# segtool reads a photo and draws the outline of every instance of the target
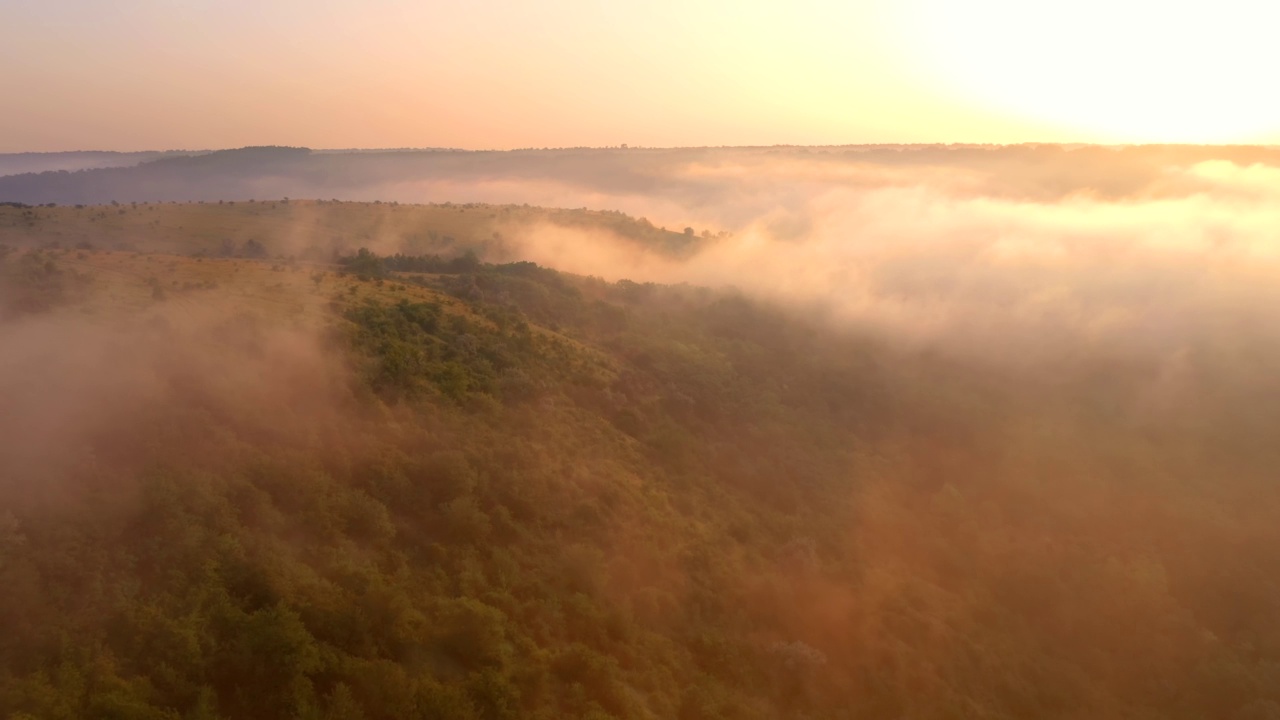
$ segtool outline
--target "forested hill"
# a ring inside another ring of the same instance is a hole
[[[34,206],[0,203],[0,241],[15,246],[49,249],[101,249],[221,257],[244,255],[246,247],[257,248],[247,254],[282,259],[331,262],[336,254],[349,254],[363,246],[388,255],[475,254],[494,260],[522,259],[516,238],[534,228],[591,233],[627,243],[637,249],[672,257],[686,256],[707,240],[724,236],[724,232],[667,229],[619,212],[472,203],[444,203],[427,205],[279,199],[267,201],[220,202],[116,203],[100,206]]]
[[[203,207],[0,208],[0,718],[687,718],[1280,718],[1280,510],[1275,485],[1280,417],[1274,385],[1236,370],[1264,366],[1273,349],[1207,337],[1187,346],[1180,393],[1153,393],[1171,382],[1154,360],[1081,351],[1034,367],[968,361],[799,310],[774,307],[733,291],[589,279],[444,242],[446,215],[424,217],[419,251],[394,257],[328,241],[310,262],[288,233],[236,236],[226,251],[182,213],[286,212],[243,204]],[[395,216],[393,207],[341,204],[324,209],[337,214]],[[137,215],[132,229],[79,237]]]

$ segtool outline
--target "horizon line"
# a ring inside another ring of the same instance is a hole
[[[797,144],[793,143],[726,145],[650,146],[624,144],[595,146],[558,146],[498,148],[473,148],[418,146],[392,147],[317,147],[282,145],[250,145],[220,148],[186,148],[123,150],[95,149],[41,150],[22,150],[0,151],[0,156],[29,155],[89,154],[207,154],[258,149],[289,149],[331,154],[352,153],[433,152],[448,153],[505,153],[571,151],[651,151],[759,149],[912,148],[1003,148],[1026,147],[1096,147],[1105,148],[1178,147],[1264,148],[1273,149],[1280,148],[1280,143],[1244,142],[1146,142],[1112,143],[1077,141],[1024,141],[1003,143],[930,141],[932,142],[874,142],[831,144]]]

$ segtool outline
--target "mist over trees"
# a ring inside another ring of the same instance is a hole
[[[625,151],[703,163],[650,178],[647,202],[692,189],[699,204],[718,197],[755,214],[742,225],[644,220],[614,212],[463,203],[418,205],[300,200],[299,190],[200,202],[0,207],[0,717],[20,718],[1023,718],[1027,717],[1266,718],[1280,714],[1280,496],[1275,485],[1280,408],[1275,259],[1266,253],[1271,166],[1212,162],[1230,148],[866,148],[855,151],[903,165],[972,156],[956,173],[879,165],[865,177],[840,153],[792,149]],[[189,190],[209,177],[238,177],[239,155],[159,163]],[[335,160],[299,149],[265,149],[250,163],[303,175]],[[1042,156],[1079,172],[1071,183],[1037,165]],[[439,153],[442,164],[518,156]],[[796,213],[770,193],[792,183]]]

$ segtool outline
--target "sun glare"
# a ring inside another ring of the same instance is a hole
[[[964,4],[943,0],[912,0],[903,26],[926,51],[920,58],[920,68],[937,87],[963,101],[1020,118],[1061,133],[1086,135],[1080,139],[1108,142],[1273,142],[1280,139],[1280,96],[1271,91],[1271,76],[1280,63],[1280,47],[1270,38],[1280,21],[1280,4],[1244,0],[1204,3],[1086,0],[1070,3],[1029,3],[1022,0],[976,0]]]

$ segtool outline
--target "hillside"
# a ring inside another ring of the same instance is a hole
[[[700,241],[615,213],[481,205],[409,205],[284,201],[0,208],[0,628],[0,718],[1029,718],[1280,718],[1280,498],[1275,488],[1280,389],[1270,376],[1277,350],[1260,336],[1197,335],[1186,342],[1177,379],[1158,358],[1091,347],[1028,366],[980,362],[727,289],[598,280],[527,263],[505,239],[530,223],[594,228],[676,257]]]
[[[89,167],[90,158],[68,158],[68,169],[85,162],[84,170],[54,169],[0,176],[0,201],[39,204],[274,200],[284,197],[415,203],[438,202],[525,202],[538,205],[603,208],[648,215],[644,207],[672,205],[689,210],[708,210],[758,183],[773,184],[773,191],[763,197],[775,203],[797,190],[797,184],[830,183],[838,187],[861,188],[909,173],[923,173],[927,183],[950,174],[973,175],[965,186],[1001,197],[1049,200],[1084,192],[1112,199],[1144,195],[1153,189],[1168,192],[1158,181],[1170,170],[1214,161],[1269,167],[1280,166],[1280,149],[1267,146],[1180,145],[1105,146],[1005,145],[862,145],[827,147],[607,148],[532,149],[507,151],[391,150],[382,152],[324,151],[285,147],[255,147],[185,154],[175,153],[97,160],[110,166]]]
[[[113,152],[73,151],[71,152],[46,152],[0,153],[0,176],[52,172],[75,172],[94,169],[120,167],[128,167],[166,157],[199,154],[185,151]]]
[[[494,259],[513,259],[517,249],[507,241],[518,231],[541,226],[588,230],[661,253],[679,256],[692,250],[702,237],[656,227],[650,222],[609,211],[540,208],[527,206],[449,203],[422,205],[279,199],[270,201],[135,203],[94,206],[45,206],[0,205],[0,242],[39,249],[92,249],[165,252],[211,257],[244,256],[246,243],[255,242],[264,256],[331,262],[336,254],[349,254],[362,246],[388,254],[475,253]]]

